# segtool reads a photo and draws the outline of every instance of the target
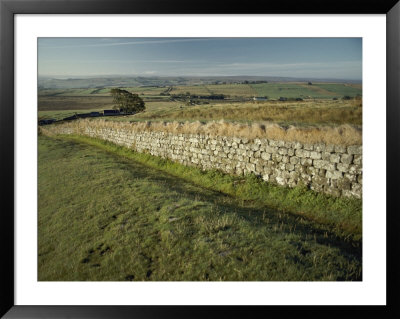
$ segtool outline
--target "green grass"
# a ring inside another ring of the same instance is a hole
[[[50,96],[38,96],[38,110],[41,111],[69,110],[81,110],[81,112],[85,112],[85,110],[92,109],[107,109],[112,108],[114,104],[111,96],[104,96],[93,94],[94,95],[82,96],[64,96],[60,95]]]
[[[346,201],[330,199],[301,189],[289,190],[268,186],[253,178],[239,179],[216,172],[205,172],[116,146],[102,141],[81,137],[51,138],[39,135],[38,144],[38,241],[38,280],[153,280],[157,281],[186,280],[194,281],[201,280],[291,281],[296,280],[361,280],[361,227],[352,227],[361,221],[361,205],[359,201]],[[323,224],[312,221],[321,218],[323,211],[330,217]],[[333,226],[333,220],[342,220],[342,225]],[[298,213],[286,213],[292,209]],[[311,218],[310,211],[317,212]]]
[[[336,83],[317,83],[312,85],[315,86],[331,92],[332,92],[334,96],[338,97],[349,96],[354,97],[362,94],[362,88],[356,85],[351,85]]]
[[[66,110],[46,111],[39,111],[38,114],[38,118],[41,119],[53,119],[60,120],[67,117],[72,116],[75,114],[79,114],[93,112],[101,112],[105,109],[101,108],[98,108],[96,109],[89,109],[81,110],[83,109],[70,110]]]
[[[271,99],[279,99],[280,97],[293,98],[299,98],[297,97],[304,98],[308,97],[317,98],[326,98],[326,96],[312,90],[307,86],[303,84],[285,83],[264,83],[262,84],[252,84],[251,87],[257,92],[258,96],[267,96]]]

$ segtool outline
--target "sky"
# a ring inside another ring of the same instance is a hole
[[[112,75],[135,76],[233,76],[237,75],[323,78],[362,80],[362,38],[38,38],[38,76],[68,77],[79,76],[105,76]]]

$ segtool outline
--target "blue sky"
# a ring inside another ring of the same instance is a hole
[[[109,75],[142,76],[222,76],[242,75],[296,77],[348,79],[362,80],[362,38],[357,38],[38,38],[38,68],[40,76],[100,76]]]

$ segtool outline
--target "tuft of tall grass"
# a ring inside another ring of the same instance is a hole
[[[362,99],[353,99],[351,100],[324,100],[290,101],[266,101],[230,103],[224,103],[178,108],[170,107],[166,104],[163,109],[151,110],[131,116],[133,119],[150,120],[161,120],[165,119],[182,121],[189,120],[203,120],[207,121],[224,119],[231,121],[267,121],[284,124],[303,125],[339,125],[343,124],[362,125]]]
[[[323,126],[321,127],[300,127],[292,126],[284,127],[277,124],[268,122],[248,123],[233,123],[222,120],[218,121],[202,122],[198,121],[192,122],[180,122],[176,121],[170,122],[125,122],[109,121],[102,119],[85,119],[61,124],[66,128],[70,128],[80,134],[84,134],[86,128],[89,127],[99,130],[106,128],[121,129],[129,131],[133,133],[138,132],[163,132],[175,134],[200,134],[214,136],[223,136],[247,138],[248,139],[263,138],[286,141],[295,141],[303,143],[323,143],[339,145],[362,145],[362,128],[347,124],[334,127]],[[57,131],[57,127],[55,127],[52,131]]]

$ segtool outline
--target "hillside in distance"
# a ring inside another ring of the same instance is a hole
[[[156,77],[147,77],[137,76],[130,77],[126,76],[86,77],[52,77],[38,76],[38,85],[39,89],[61,89],[84,88],[124,87],[162,86],[178,86],[191,85],[220,84],[243,83],[246,81],[253,82],[259,81],[280,82],[312,81],[321,82],[350,83],[362,83],[358,80],[328,79],[302,78],[263,76],[210,76],[206,77],[202,76]]]

